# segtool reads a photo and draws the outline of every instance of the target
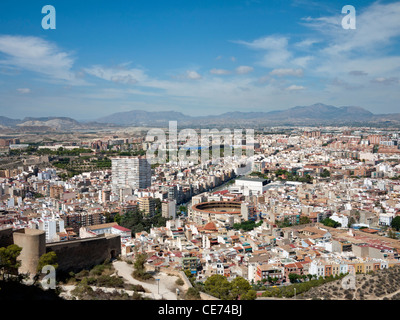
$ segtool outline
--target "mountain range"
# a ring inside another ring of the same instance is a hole
[[[220,125],[263,124],[267,125],[282,124],[325,124],[366,123],[366,122],[379,123],[394,123],[398,124],[400,121],[400,113],[390,114],[375,114],[361,107],[353,106],[349,106],[337,107],[321,103],[317,103],[309,106],[296,106],[289,109],[264,112],[245,112],[237,111],[224,113],[219,115],[197,116],[191,116],[178,112],[173,111],[151,112],[140,110],[135,110],[124,112],[115,113],[108,116],[96,119],[96,123],[110,123],[122,126],[134,125],[151,126],[168,124],[168,121],[176,120],[183,125]]]
[[[31,128],[55,130],[70,130],[119,126],[144,126],[155,127],[168,125],[168,121],[178,121],[179,125],[202,126],[208,126],[221,125],[226,126],[261,125],[310,125],[369,124],[373,124],[400,125],[400,113],[386,114],[375,114],[361,107],[353,106],[347,106],[337,107],[321,103],[317,103],[309,106],[297,106],[284,110],[280,110],[264,112],[243,112],[237,111],[224,113],[219,115],[195,116],[186,115],[180,112],[170,111],[153,112],[140,110],[136,110],[114,113],[107,116],[95,119],[89,122],[79,121],[66,117],[43,117],[39,118],[29,117],[22,119],[11,119],[0,115],[0,127],[6,127],[21,130]]]

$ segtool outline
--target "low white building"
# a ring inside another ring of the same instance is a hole
[[[348,226],[349,220],[347,216],[343,214],[337,213],[336,212],[329,218],[341,224],[341,226],[346,228]]]
[[[379,225],[384,226],[390,226],[392,221],[394,217],[394,214],[386,213],[380,213],[379,216]]]
[[[232,191],[233,191],[237,193],[241,193],[245,195],[260,195],[262,194],[268,189],[267,186],[270,181],[268,179],[264,179],[247,177],[240,177],[242,178],[237,178],[235,181],[235,185],[231,187]]]

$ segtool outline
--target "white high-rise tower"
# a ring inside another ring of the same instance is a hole
[[[147,188],[151,186],[151,166],[147,159],[142,157],[117,157],[112,159],[112,179],[111,183],[112,187],[112,191],[115,195],[119,195],[119,190],[129,188],[134,190],[137,189],[143,189]]]

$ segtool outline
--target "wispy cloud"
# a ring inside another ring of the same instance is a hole
[[[58,48],[55,44],[37,37],[29,36],[22,36],[0,35],[0,52],[5,56],[0,61],[1,65],[35,72],[44,75],[50,79],[62,81],[72,84],[81,85],[85,83],[82,79],[77,79],[72,69],[74,63],[74,59],[71,53],[64,52]]]
[[[281,76],[279,77],[286,76],[292,76],[301,77],[305,74],[304,73],[303,69],[295,69],[288,68],[284,69],[275,69],[270,72],[270,75],[275,76]]]
[[[387,78],[383,77],[379,77],[372,80],[370,80],[374,83],[376,83],[388,85],[399,84],[399,78],[397,77],[393,77]]]
[[[304,86],[296,85],[292,85],[288,87],[287,86],[286,90],[290,91],[294,91],[303,90],[306,88]]]
[[[278,36],[274,35],[272,36],[268,36],[253,40],[254,41],[242,41],[244,40],[232,41],[245,46],[250,49],[256,50],[260,50],[264,52],[262,59],[259,63],[265,67],[275,67],[285,65],[292,56],[291,52],[288,49],[288,37],[282,36]]]
[[[231,71],[224,69],[216,69],[214,68],[210,70],[211,75],[212,74],[219,75],[224,75],[231,74]]]
[[[246,74],[251,73],[254,69],[253,67],[249,66],[240,66],[236,68],[236,73],[241,74]]]
[[[187,79],[194,80],[198,80],[202,78],[202,77],[197,71],[191,70],[187,70],[185,74],[185,76]]]
[[[143,81],[147,79],[147,77],[144,71],[140,69],[136,68],[126,68],[127,66],[125,63],[124,65],[120,65],[116,67],[105,67],[98,65],[93,66],[89,68],[85,68],[84,71],[86,73],[99,78],[117,83],[126,84],[135,84]]]
[[[21,94],[26,94],[31,93],[31,89],[27,88],[19,88],[18,87],[17,92]]]
[[[369,74],[361,70],[353,70],[349,72],[349,75],[356,76],[366,76]]]

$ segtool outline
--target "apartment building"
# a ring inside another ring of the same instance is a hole
[[[155,202],[154,198],[150,197],[143,197],[138,199],[139,209],[139,210],[143,211],[145,215],[154,215],[155,213]]]
[[[112,176],[111,183],[112,191],[115,195],[119,195],[119,189],[129,188],[133,190],[138,189],[143,189],[151,187],[151,166],[147,159],[142,157],[117,157],[112,159]]]

